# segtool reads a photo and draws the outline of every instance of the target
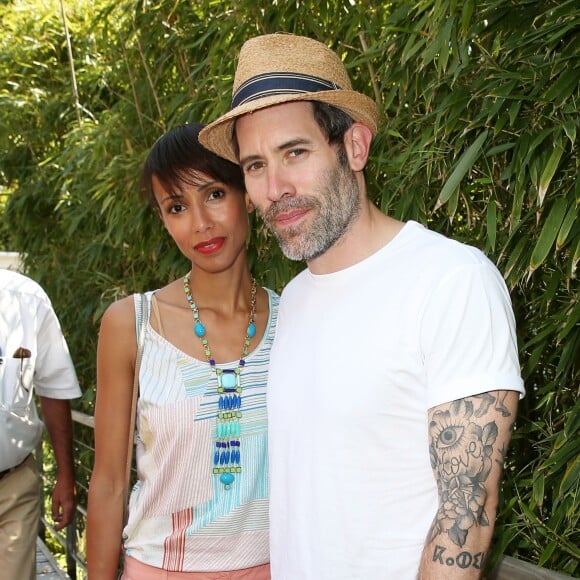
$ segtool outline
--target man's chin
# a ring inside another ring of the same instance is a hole
[[[300,249],[297,245],[287,241],[288,240],[282,240],[277,236],[277,240],[281,250],[285,257],[293,261],[300,261],[304,259],[304,251]]]

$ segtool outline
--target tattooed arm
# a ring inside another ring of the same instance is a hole
[[[492,538],[498,501],[499,485],[503,463],[516,413],[519,394],[515,391],[495,391],[458,400],[432,408],[429,412],[429,449],[431,463],[438,488],[439,506],[424,546],[418,578],[422,580],[479,579],[483,571],[484,563]]]

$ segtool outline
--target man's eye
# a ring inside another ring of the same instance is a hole
[[[263,163],[259,162],[253,162],[248,164],[244,167],[244,171],[247,173],[255,172],[259,170],[259,169],[263,167]]]

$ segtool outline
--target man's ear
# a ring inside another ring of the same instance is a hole
[[[245,193],[245,198],[246,208],[248,213],[252,213],[255,209],[255,207],[250,198],[248,193],[246,191]]]
[[[365,168],[368,158],[373,137],[372,132],[369,127],[359,122],[355,122],[346,132],[344,138],[344,144],[351,169],[354,171],[361,171]]]

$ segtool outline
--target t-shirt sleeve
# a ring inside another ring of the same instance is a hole
[[[426,305],[421,326],[421,345],[427,380],[427,402],[430,407],[454,400],[494,390],[517,390],[523,396],[525,392],[520,372],[514,316],[508,291],[503,279],[491,262],[480,262],[458,266],[442,278],[434,288]]]
[[[73,363],[57,317],[49,302],[43,304],[39,313],[39,325],[37,341],[38,351],[34,374],[34,382],[37,395],[57,399],[69,399],[79,397],[81,393]]]

